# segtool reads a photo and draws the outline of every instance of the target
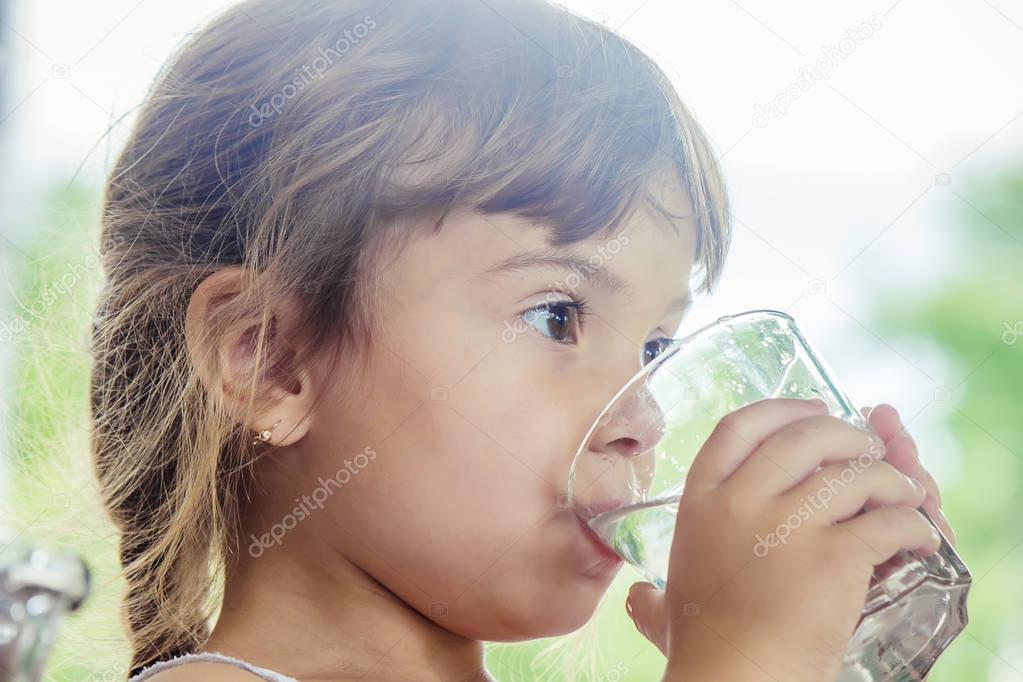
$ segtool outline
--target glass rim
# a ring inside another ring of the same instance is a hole
[[[728,320],[751,317],[780,317],[785,319],[794,324],[795,320],[791,315],[783,311],[763,308],[765,309],[753,309],[736,313],[721,316],[684,336],[677,339],[670,347],[674,349],[676,345],[680,345],[685,342],[689,342],[705,333],[709,330]]]

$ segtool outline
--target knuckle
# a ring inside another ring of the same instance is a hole
[[[733,411],[723,416],[718,422],[715,428],[718,431],[734,431],[742,421],[742,417],[738,413]]]
[[[841,437],[844,442],[855,441],[858,449],[866,450],[875,444],[874,439],[869,433],[839,417],[827,414],[828,415],[814,415],[794,422],[791,426],[804,434],[826,434],[831,437],[837,438]]]
[[[886,508],[891,524],[907,531],[928,527],[929,524],[922,514],[914,507],[906,505],[895,505]]]
[[[843,468],[843,463],[839,462],[833,462],[823,466],[809,478],[815,488],[825,486],[829,480],[840,478]]]
[[[732,443],[745,440],[743,429],[737,419],[726,416],[719,420],[707,440],[717,443]]]
[[[887,462],[882,460],[875,463],[874,468],[876,474],[883,483],[896,488],[905,489],[915,489],[909,476],[908,476]]]
[[[861,428],[854,426],[844,419],[834,415],[827,414],[825,415],[816,415],[813,419],[826,428],[833,428],[854,433],[865,433]]]
[[[823,467],[819,473],[822,475],[820,479],[822,483],[826,483],[830,481],[838,481],[844,488],[857,489],[865,485],[869,486],[869,478],[863,476],[864,472],[858,468],[855,459],[847,459],[831,463]]]
[[[795,421],[787,425],[784,429],[786,436],[795,440],[806,440],[815,433],[817,429],[814,423],[815,417],[807,417]]]
[[[892,505],[881,508],[877,511],[885,525],[892,526],[901,526],[905,524],[908,517],[907,512],[908,508],[902,505]]]
[[[892,479],[902,475],[896,467],[884,460],[879,460],[873,464],[871,468],[876,471],[877,471],[879,476],[883,476]]]

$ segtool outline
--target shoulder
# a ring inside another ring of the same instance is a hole
[[[228,663],[212,661],[196,661],[165,669],[147,678],[147,682],[251,682],[263,679],[258,675]]]

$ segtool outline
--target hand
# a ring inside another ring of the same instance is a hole
[[[834,679],[863,605],[873,568],[901,550],[915,550],[926,556],[939,547],[939,536],[916,508],[925,501],[925,489],[882,460],[884,449],[873,436],[827,413],[822,404],[804,400],[776,398],[758,401],[722,418],[692,463],[679,509],[664,592],[647,583],[634,584],[626,606],[638,628],[668,657],[668,679],[788,680],[794,682]],[[843,484],[804,517],[795,513],[842,474]],[[846,476],[856,461],[861,468]],[[764,536],[775,540],[763,545]]]

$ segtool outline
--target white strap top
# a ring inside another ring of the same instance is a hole
[[[178,666],[195,661],[221,662],[233,665],[252,673],[269,682],[299,682],[296,679],[268,669],[256,666],[236,658],[213,652],[184,654],[167,660],[156,662],[146,667],[133,677],[129,678],[128,682],[140,682],[165,669]]]

